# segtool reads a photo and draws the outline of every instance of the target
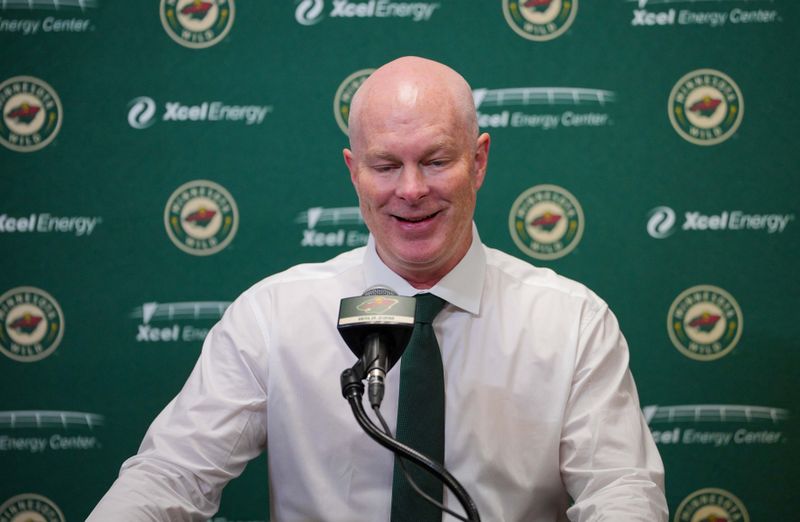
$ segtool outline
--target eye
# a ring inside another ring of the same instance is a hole
[[[396,165],[392,164],[381,164],[377,165],[373,165],[371,168],[376,172],[381,173],[387,173],[391,171],[396,168]]]
[[[447,165],[448,164],[448,160],[444,158],[435,158],[435,159],[428,160],[427,165],[434,167],[443,167]]]

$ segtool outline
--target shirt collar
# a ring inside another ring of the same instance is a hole
[[[449,303],[475,315],[480,313],[480,303],[486,270],[486,258],[475,223],[472,223],[472,242],[468,251],[458,264],[441,280],[437,284],[427,291],[444,299]],[[390,287],[400,295],[412,296],[420,292],[400,276],[387,267],[380,258],[377,253],[373,236],[370,233],[364,259],[364,271],[367,287],[375,285],[384,285]]]

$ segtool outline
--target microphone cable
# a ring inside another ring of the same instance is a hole
[[[480,522],[480,515],[474,502],[464,487],[442,465],[414,449],[400,442],[383,432],[370,418],[363,407],[362,400],[364,389],[362,381],[363,370],[360,360],[353,368],[349,368],[343,371],[340,377],[342,393],[349,404],[356,420],[363,430],[375,441],[396,454],[401,454],[436,477],[444,483],[456,497],[467,515],[468,522]],[[465,520],[457,515],[460,520]]]
[[[409,484],[415,492],[429,503],[433,505],[442,511],[464,522],[470,522],[468,519],[453,511],[424,492],[415,482],[408,471],[405,464],[405,460],[401,455],[395,454],[395,459],[400,465],[405,477]],[[373,405],[372,407],[384,431],[389,437],[394,438],[394,437],[387,423],[380,412],[379,406]]]

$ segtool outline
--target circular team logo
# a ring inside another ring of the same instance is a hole
[[[218,43],[225,38],[232,26],[235,12],[233,0],[161,0],[160,9],[160,15],[163,26],[170,37],[179,44],[189,48],[197,49],[210,47]]]
[[[21,362],[35,362],[48,356],[56,350],[63,336],[64,328],[64,315],[58,303],[49,293],[34,287],[18,287],[4,293],[0,299],[0,351],[11,359]]]
[[[174,191],[167,202],[164,214],[165,227],[172,242],[183,251],[193,255],[202,256],[214,254],[225,248],[235,236],[238,226],[238,209],[234,200],[227,190],[214,182],[203,180],[196,180],[184,184]]]
[[[744,109],[744,101],[740,89],[732,79],[721,72],[711,69],[698,69],[683,76],[672,89],[668,103],[668,112],[671,123],[680,136],[692,143],[699,145],[715,145],[728,139],[736,132],[742,120]]]
[[[2,113],[0,128],[0,142],[7,148],[20,152],[31,152],[43,148],[53,140],[58,133],[63,119],[63,112],[61,102],[55,90],[48,84],[40,79],[28,76],[17,76],[9,79],[0,84],[0,109]]]
[[[15,522],[65,522],[65,518],[59,507],[49,499],[40,495],[27,493],[15,496],[4,502],[0,508],[0,520]]]
[[[720,358],[732,351],[741,337],[743,325],[743,315],[741,309],[735,299],[723,289],[709,285],[698,285],[683,291],[673,302],[668,312],[667,325],[670,338],[677,349],[687,357],[701,361],[712,361]]]
[[[673,521],[678,522],[750,522],[750,517],[743,503],[735,496],[729,492],[718,488],[706,488],[694,492],[684,499],[676,510]]]
[[[562,188],[554,185],[539,185],[530,188],[523,192],[512,205],[509,217],[509,226],[512,239],[523,252],[537,259],[550,260],[565,256],[577,246],[583,234],[585,220],[582,209],[576,198],[569,192]]]
[[[348,135],[348,122],[352,97],[361,85],[372,73],[376,69],[364,69],[356,72],[347,77],[337,89],[334,100],[334,112],[336,121],[342,131]]]
[[[545,41],[553,39],[564,33],[571,25],[576,15],[578,7],[578,0],[503,0],[503,13],[507,22],[516,33],[526,39],[537,41]]]

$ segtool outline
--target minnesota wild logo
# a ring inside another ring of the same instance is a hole
[[[516,33],[524,38],[535,41],[545,41],[553,39],[564,33],[571,25],[576,15],[578,7],[578,0],[503,0],[502,8],[505,19],[510,26]]]
[[[711,118],[716,113],[719,106],[722,102],[722,98],[713,98],[709,95],[705,95],[701,100],[696,102],[689,107],[689,111],[706,118]]]
[[[334,113],[337,124],[344,133],[348,135],[348,124],[350,109],[350,105],[354,94],[361,85],[374,71],[374,69],[364,69],[353,73],[346,78],[340,85],[336,92],[334,99]]]
[[[41,495],[29,493],[15,496],[9,499],[0,506],[0,520],[4,521],[23,522],[65,522],[65,518],[59,507],[49,499]]]
[[[220,42],[228,33],[232,26],[235,12],[233,0],[161,0],[160,13],[162,24],[168,35],[179,44],[189,48],[197,49],[210,47]]]
[[[510,234],[515,243],[523,252],[537,259],[550,260],[565,256],[575,248],[582,237],[584,226],[584,218],[582,209],[576,198],[563,188],[553,185],[539,185],[530,188],[523,192],[512,205],[509,217]]]
[[[676,509],[673,522],[750,522],[750,517],[742,501],[728,491],[716,488],[705,488],[694,492],[685,498]]]
[[[559,214],[546,211],[545,212],[532,220],[530,224],[534,229],[537,228],[547,232],[551,232],[561,220],[563,216]]]
[[[205,180],[197,180],[186,183],[175,190],[168,200],[164,212],[165,226],[169,237],[178,248],[190,254],[200,256],[211,255],[225,248],[232,240],[238,228],[238,209],[233,198],[225,188],[213,182]]]
[[[709,285],[698,285],[683,291],[673,302],[668,313],[667,325],[670,338],[676,348],[687,357],[701,361],[710,361],[718,359],[730,353],[739,341],[743,326],[743,317],[741,309],[736,301],[729,293],[718,287]]]
[[[41,109],[41,106],[34,105],[30,105],[26,102],[23,103],[10,111],[11,112],[6,113],[6,117],[12,119],[16,119],[17,123],[30,124],[35,118]]]
[[[194,224],[196,226],[204,229],[208,227],[208,226],[216,215],[217,215],[217,211],[208,209],[201,207],[200,209],[190,214],[185,218],[185,222]]]
[[[382,314],[386,312],[396,305],[399,301],[393,298],[384,296],[375,296],[360,303],[356,308],[358,310],[370,314]]]
[[[687,74],[676,83],[671,92],[668,104],[668,112],[671,123],[678,134],[689,142],[699,145],[715,145],[728,139],[736,132],[742,120],[744,109],[744,101],[741,91],[734,81],[722,72],[711,69],[698,69]]]
[[[28,76],[17,76],[4,81],[0,86],[0,143],[9,149],[20,152],[31,152],[41,149],[51,142],[58,133],[63,119],[63,114],[61,102],[56,92],[51,86],[40,79]]]
[[[64,328],[64,316],[58,302],[48,293],[38,288],[23,286],[5,292],[0,298],[0,352],[13,360],[21,362],[35,362],[48,356],[56,350],[63,336]]]

